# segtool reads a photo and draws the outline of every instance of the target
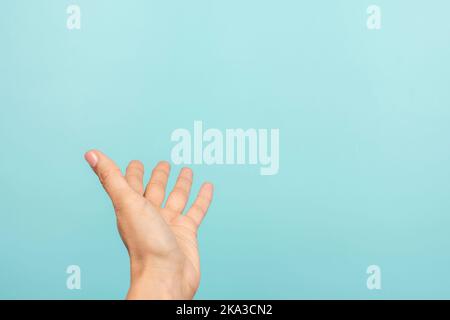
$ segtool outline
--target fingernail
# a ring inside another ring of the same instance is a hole
[[[193,173],[191,169],[187,167],[183,167],[182,170],[182,172],[183,174],[188,176],[192,178],[193,174]]]
[[[96,165],[98,161],[97,155],[92,151],[90,151],[85,154],[85,159],[89,164],[93,169]]]
[[[206,182],[203,184],[204,188],[211,190],[215,189],[214,188],[214,185],[210,182]]]

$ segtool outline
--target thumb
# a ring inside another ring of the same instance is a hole
[[[114,207],[118,208],[117,207],[124,197],[129,194],[131,190],[128,184],[122,174],[120,170],[114,162],[109,158],[101,152],[97,150],[90,150],[85,154],[85,158],[94,171],[97,175],[106,192],[107,192],[113,203]]]

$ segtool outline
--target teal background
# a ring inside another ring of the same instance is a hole
[[[274,176],[260,176],[258,166],[193,166],[196,175],[195,192],[204,179],[216,183],[215,200],[200,231],[202,280],[197,299],[241,298],[344,299],[450,298],[450,89],[449,1],[373,1],[382,8],[382,30],[370,31],[366,27],[368,1],[228,0],[110,1],[2,0],[0,24],[0,298],[123,299],[128,285],[128,258],[117,232],[112,206],[82,156],[90,147],[102,149],[124,167],[130,159],[141,159],[149,168],[161,159],[170,160],[170,133],[177,128],[192,129],[194,120],[202,120],[206,128],[280,128],[280,172]],[[366,288],[366,268],[373,263],[382,269],[382,291],[371,291]],[[82,267],[82,290],[66,289],[66,267],[72,263]],[[66,30],[67,5],[78,4],[81,8],[81,30]]]

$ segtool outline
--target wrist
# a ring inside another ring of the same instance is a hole
[[[127,295],[127,299],[158,300],[173,299],[189,299],[183,295],[183,291],[181,287],[182,279],[181,272],[171,269],[152,264],[140,262],[135,262],[131,261],[131,275],[130,288]]]

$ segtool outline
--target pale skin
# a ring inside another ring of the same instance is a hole
[[[213,192],[213,185],[207,182],[202,185],[192,206],[183,214],[188,200],[192,184],[193,174],[191,169],[185,167],[181,170],[174,187],[163,204],[166,194],[166,188],[170,170],[169,162],[159,162],[153,170],[149,181],[145,188],[143,183],[144,167],[140,161],[133,160],[129,164],[124,175],[115,163],[100,151],[92,150],[85,154],[85,158],[95,172],[108,195],[113,203],[120,235],[129,253],[131,278],[127,299],[192,299],[199,286],[200,278],[200,264],[197,237],[198,229],[205,215],[212,200]]]

